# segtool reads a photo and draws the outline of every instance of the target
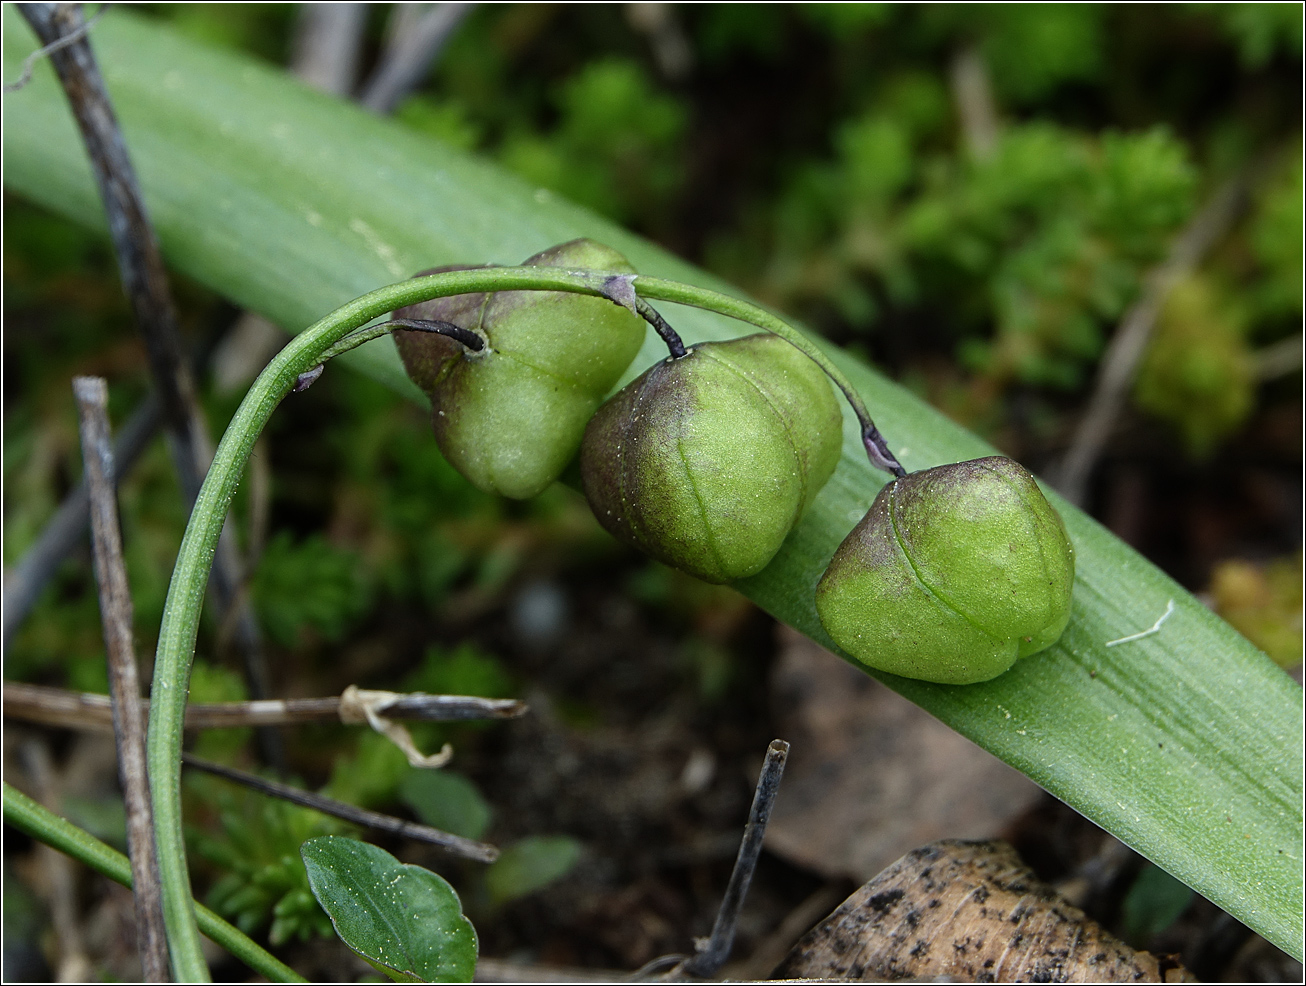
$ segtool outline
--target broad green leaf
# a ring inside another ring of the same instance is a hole
[[[470,982],[475,969],[478,945],[475,930],[463,913],[457,893],[443,878],[418,866],[401,863],[390,854],[370,844],[339,836],[325,836],[306,841],[300,849],[313,893],[331,919],[338,935],[355,952],[399,981],[442,982]]]
[[[475,785],[464,776],[440,770],[412,769],[406,775],[400,786],[400,796],[404,803],[414,810],[423,822],[438,829],[471,839],[480,839],[489,825],[492,811]]]
[[[485,872],[486,885],[491,899],[495,904],[502,904],[541,889],[569,872],[578,860],[581,852],[581,844],[569,836],[529,836],[503,850],[500,856]]]
[[[616,247],[644,273],[730,291],[714,279],[594,215],[506,175],[492,165],[302,87],[274,68],[190,43],[118,9],[91,34],[166,254],[172,266],[295,331],[357,295],[430,266],[460,262],[518,263],[537,250],[581,235]],[[1278,945],[1302,957],[1301,688],[1191,595],[1088,517],[1053,496],[1077,549],[1077,570],[1071,626],[1058,645],[981,686],[944,686],[880,676],[890,686],[1002,759]],[[815,615],[812,590],[827,561],[886,479],[867,465],[850,415],[846,415],[843,462],[774,562],[738,587],[775,616],[830,647]],[[5,182],[10,189],[80,223],[104,224],[76,131],[46,63],[38,63],[32,85],[5,98]],[[989,446],[848,354],[831,353],[860,390],[903,464],[910,470],[993,453]],[[742,335],[749,329],[709,313],[668,305],[665,314],[689,342]],[[357,366],[415,397],[388,339],[351,353]],[[4,13],[4,78],[14,79],[35,42],[8,6]],[[1107,643],[1151,627],[1174,600],[1174,610],[1157,633],[1109,648]],[[659,344],[650,334],[628,377],[659,358]]]

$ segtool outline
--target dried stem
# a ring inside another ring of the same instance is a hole
[[[3,94],[9,94],[24,88],[31,80],[32,72],[37,61],[81,39],[104,15],[113,4],[104,3],[96,14],[74,31],[36,50],[25,58],[19,78],[12,83],[3,85]]]
[[[431,827],[375,812],[260,777],[183,753],[182,762],[192,768],[224,778],[265,794],[368,828],[437,845],[454,855],[480,862],[494,862],[500,851],[494,846],[438,830]]]
[[[405,25],[392,32],[380,64],[364,87],[358,101],[368,109],[383,115],[391,113],[404,97],[420,85],[454,30],[476,4],[461,2],[434,3],[410,25]],[[397,5],[395,17],[402,17],[411,9],[408,5]]]
[[[683,973],[705,978],[714,976],[728,958],[733,942],[740,912],[760,854],[766,827],[775,801],[789,750],[789,743],[776,739],[769,745],[735,865],[711,933],[707,941],[683,967]]]
[[[213,450],[189,368],[184,361],[174,305],[157,240],[148,217],[133,166],[89,42],[82,36],[49,54],[81,132],[105,210],[123,286],[142,336],[180,486],[188,505],[194,503]],[[49,45],[85,31],[80,4],[24,3],[17,5],[41,41]],[[244,660],[246,680],[252,697],[265,698],[271,689],[260,634],[249,605],[242,601],[236,635]],[[226,611],[238,597],[243,580],[234,538],[225,530],[217,546],[212,587],[220,611]],[[277,733],[263,729],[258,736],[264,758],[276,766],[285,762]]]
[[[79,409],[81,438],[89,500],[95,567],[107,655],[114,730],[127,819],[127,841],[131,863],[138,948],[147,982],[167,982],[169,969],[158,865],[145,757],[145,730],[133,638],[133,609],[122,551],[107,410],[108,392],[106,380],[96,377],[78,377],[72,382]]]
[[[982,162],[991,160],[997,148],[1000,131],[999,113],[992,91],[987,64],[979,47],[972,43],[958,49],[952,60],[949,73],[952,90],[966,150],[974,160]]]
[[[86,981],[93,970],[86,953],[78,913],[75,875],[70,860],[52,848],[43,845],[39,851],[42,857],[41,870],[46,880],[50,917],[57,941],[59,953],[56,970],[56,982]],[[30,739],[23,742],[19,750],[21,762],[35,789],[37,800],[53,812],[61,810],[61,785],[47,745],[42,739]]]
[[[136,176],[89,42],[83,37],[49,55],[80,129],[106,212],[123,286],[144,340],[150,367],[187,501],[192,503],[199,489],[201,448],[207,444],[192,411],[197,407],[193,382],[183,360],[175,312],[159,247],[144,206]],[[42,42],[51,44],[83,29],[80,4],[24,3],[17,5]]]
[[[85,536],[89,519],[89,497],[84,478],[67,496],[34,543],[16,564],[4,582],[3,633],[3,648],[7,652],[12,639],[61,563]],[[112,453],[116,468],[114,478],[116,484],[129,471],[156,433],[159,425],[158,401],[150,394],[134,411],[116,437]]]
[[[401,318],[367,326],[350,334],[322,353],[322,362],[299,375],[293,392],[301,392],[308,389],[322,374],[326,362],[333,358],[398,329],[443,335],[456,341],[473,353],[485,350],[486,340],[477,333],[446,321]]]
[[[654,329],[667,345],[671,358],[678,359],[687,355],[687,350],[680,336],[652,306],[642,299],[636,298],[636,310]]]
[[[307,3],[300,5],[293,40],[292,71],[303,81],[318,90],[346,98],[353,89],[357,76],[369,5],[362,3]]]
[[[1094,390],[1053,484],[1067,500],[1081,507],[1085,500],[1087,482],[1107,442],[1155,324],[1174,285],[1197,267],[1204,254],[1227,233],[1246,207],[1254,169],[1246,167],[1220,187],[1214,195],[1175,240],[1166,259],[1147,275],[1141,294],[1125,314],[1102,359]]]
[[[3,685],[3,713],[6,718],[83,731],[108,731],[112,729],[111,701],[108,696],[8,681]],[[340,697],[326,697],[187,705],[185,723],[187,729],[202,729],[277,726],[340,721]],[[525,714],[528,706],[517,700],[413,693],[397,695],[394,701],[376,710],[388,719],[428,721],[461,721],[514,718]],[[148,711],[149,701],[141,701],[142,710]]]

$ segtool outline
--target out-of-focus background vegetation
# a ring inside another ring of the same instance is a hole
[[[476,7],[459,23],[424,85],[395,108],[402,124],[484,157],[653,239],[868,359],[1034,470],[1052,476],[1071,445],[1108,342],[1158,265],[1229,181],[1246,186],[1247,203],[1167,295],[1084,498],[1091,513],[1213,606],[1286,669],[1301,666],[1302,10],[1300,5],[505,4]],[[348,685],[526,697],[537,724],[418,730],[423,745],[452,739],[460,757],[445,775],[416,774],[381,737],[334,727],[285,732],[291,767],[311,787],[512,847],[504,864],[453,872],[489,953],[630,969],[706,930],[732,849],[713,855],[711,839],[743,821],[755,765],[771,734],[767,672],[776,650],[770,620],[728,589],[709,588],[638,557],[603,534],[576,493],[558,486],[526,505],[478,494],[440,458],[420,409],[347,370],[335,370],[277,415],[235,513],[279,695],[332,695]],[[82,471],[69,380],[77,372],[107,375],[117,425],[148,391],[147,370],[108,248],[99,238],[7,195],[4,214],[4,562],[8,570],[30,546]],[[298,865],[299,842],[340,827],[208,780],[191,785],[194,849],[206,861],[210,904],[277,944],[330,932]],[[93,576],[86,551],[65,563],[4,655],[6,679],[107,691]],[[150,655],[185,517],[164,445],[156,440],[121,487],[121,507],[140,654]],[[277,336],[196,285],[177,279],[183,327],[203,366],[203,399],[216,434],[236,407],[255,360],[277,346]],[[185,4],[142,8],[192,37],[289,65],[303,11],[288,5]],[[243,697],[226,627],[204,627],[192,699]],[[44,906],[6,873],[6,941],[27,942],[37,968]],[[112,838],[122,826],[110,771],[103,788],[70,793],[63,808],[78,821]],[[780,901],[812,892],[816,877],[780,862],[758,885]],[[395,28],[390,4],[368,8],[361,80]],[[207,733],[198,752],[245,765],[257,762],[247,734]],[[546,907],[530,894],[560,880],[574,889]]]

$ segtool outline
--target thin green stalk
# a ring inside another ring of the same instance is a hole
[[[165,915],[174,970],[182,981],[208,981],[208,973],[199,946],[182,832],[180,793],[182,727],[194,648],[207,579],[223,522],[254,445],[278,404],[294,389],[300,375],[320,364],[325,353],[350,332],[394,309],[447,295],[510,290],[550,290],[604,296],[605,275],[543,267],[486,268],[429,275],[374,290],[331,313],[290,341],[256,379],[226,430],[198,496],[180,548],[169,589],[156,653],[147,748]],[[738,317],[783,336],[820,364],[844,391],[864,422],[870,422],[864,406],[842,374],[813,346],[778,319],[759,309],[716,292],[644,277],[655,296]]]
[[[68,855],[108,878],[128,888],[132,886],[130,862],[128,858],[38,803],[9,784],[3,783],[3,816],[5,821],[36,839]],[[195,903],[195,910],[200,931],[255,971],[275,982],[302,982],[306,980],[226,921],[202,905]]]
[[[633,286],[643,298],[678,303],[715,312],[753,324],[782,338],[813,360],[827,375],[845,396],[861,426],[863,444],[873,465],[900,477],[906,474],[875,425],[860,395],[848,379],[812,341],[778,317],[757,305],[720,293],[673,281],[640,275],[634,278]]]

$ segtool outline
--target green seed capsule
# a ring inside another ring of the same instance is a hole
[[[395,317],[446,321],[480,334],[487,342],[482,352],[470,352],[452,339],[430,333],[397,330],[394,336],[410,378],[429,395],[437,443],[448,460],[477,488],[515,498],[533,497],[553,482],[576,454],[587,422],[639,350],[645,332],[641,318],[605,299],[564,292],[512,291],[451,296],[397,310]],[[536,254],[523,264],[634,273],[628,261],[613,249],[583,238]],[[471,268],[445,267],[427,273]]]
[[[581,454],[582,485],[596,517],[609,532],[656,558],[710,582],[722,583],[754,574],[765,567],[836,466],[841,450],[841,415],[828,380],[815,364],[779,337],[765,334],[693,347],[686,356],[662,361],[605,403],[587,427]]]
[[[1007,458],[996,456],[932,468],[888,483],[835,554],[816,591],[816,606],[823,626],[840,648],[875,669],[911,678],[954,684],[976,683],[998,676],[1017,660],[1054,644],[1068,624],[1074,572],[1073,548],[1061,520],[1024,467]]]

